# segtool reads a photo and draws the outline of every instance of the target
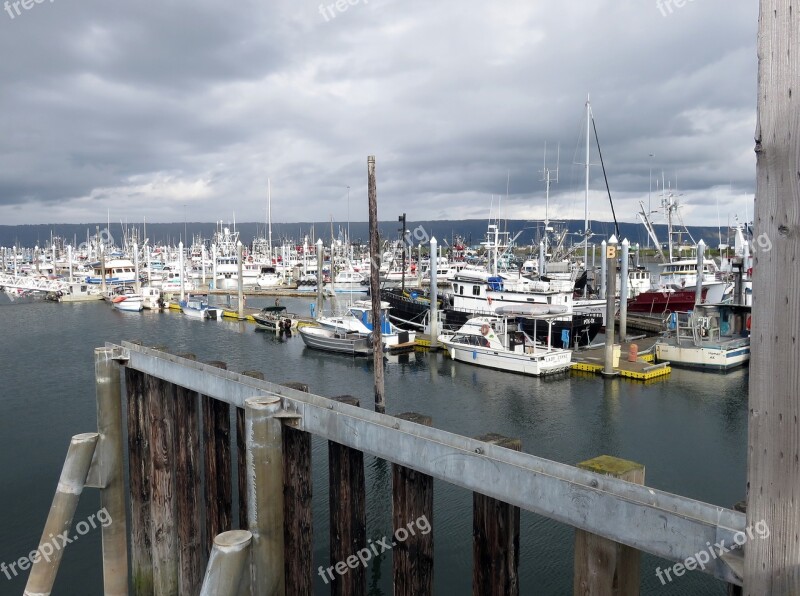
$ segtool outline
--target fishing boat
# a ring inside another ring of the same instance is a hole
[[[283,284],[283,280],[274,266],[261,266],[261,272],[256,281],[256,286],[262,289],[276,287]]]
[[[371,321],[372,305],[370,300],[359,300],[354,302],[349,307],[344,315],[340,316],[318,317],[317,322],[321,327],[337,331],[357,332],[363,334],[372,333],[373,325]],[[415,341],[416,332],[401,329],[391,323],[388,316],[390,306],[388,302],[381,302],[381,322],[380,320],[382,342],[385,347],[390,348],[411,344]]]
[[[355,332],[330,330],[322,327],[302,326],[298,330],[306,346],[313,349],[359,356],[369,355],[373,352],[371,335]]]
[[[259,313],[252,315],[258,329],[267,330],[277,332],[289,330],[297,327],[298,317],[293,313],[288,313],[285,306],[277,305],[263,308]]]
[[[102,300],[103,296],[96,286],[92,286],[84,282],[70,282],[66,291],[56,292],[56,298],[58,302],[81,302]]]
[[[136,281],[135,264],[127,259],[113,259],[106,262],[104,267],[102,263],[93,263],[93,273],[86,277],[86,283],[96,285],[102,284],[103,280],[103,273],[105,273],[105,283],[109,285],[116,284],[132,283]]]
[[[670,318],[670,330],[655,343],[656,358],[660,361],[667,361],[676,366],[724,371],[747,364],[750,358],[750,306],[727,304],[707,304],[695,305],[692,311],[673,313]]]
[[[563,314],[559,312],[552,313],[546,305],[532,305],[511,305],[499,307],[493,316],[480,316],[471,318],[454,333],[440,335],[438,339],[446,348],[453,360],[500,370],[534,376],[541,376],[567,371],[571,366],[572,350],[552,346],[552,323]],[[547,342],[543,344],[536,340],[536,327],[543,324],[547,331]],[[533,322],[534,333],[529,334],[521,324],[524,319]]]

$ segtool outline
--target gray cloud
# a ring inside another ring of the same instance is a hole
[[[0,160],[0,224],[96,221],[109,213],[113,220],[181,221],[186,213],[193,220],[263,220],[268,176],[272,179],[274,220],[287,221],[348,217],[346,186],[351,186],[350,218],[366,220],[366,155],[377,154],[380,214],[385,218],[405,210],[413,219],[487,217],[493,196],[502,195],[507,217],[543,217],[544,189],[540,174],[544,142],[553,151],[560,144],[560,178],[551,195],[551,216],[583,218],[583,105],[589,91],[619,219],[633,221],[640,199],[647,201],[651,165],[655,194],[663,172],[672,189],[682,193],[685,219],[694,224],[715,223],[719,203],[722,216],[752,210],[755,164],[752,148],[755,117],[757,5],[719,0],[695,0],[663,17],[656,3],[608,0],[585,3],[359,0],[342,13],[313,1],[244,2],[228,6],[203,0],[127,3],[53,1],[36,4],[12,18],[0,12]],[[599,166],[592,168],[590,217],[610,216]]]

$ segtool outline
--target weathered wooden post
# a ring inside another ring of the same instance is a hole
[[[261,596],[276,596],[285,594],[284,531],[284,507],[283,484],[284,476],[282,426],[280,418],[276,417],[281,408],[280,398],[273,396],[249,398],[245,403],[246,417],[247,455],[248,525],[253,537],[251,549],[251,594]]]
[[[131,577],[134,596],[153,595],[153,571],[150,538],[150,500],[151,496],[150,475],[149,419],[147,404],[144,395],[144,373],[125,367],[127,402],[128,447],[129,471],[129,485],[131,508]]]
[[[127,515],[125,498],[122,419],[121,371],[118,362],[114,360],[114,350],[109,348],[97,348],[95,354],[96,401],[99,439],[96,450],[95,479],[93,485],[100,487],[101,506],[112,521],[102,528],[104,595],[109,596],[123,594],[127,595],[128,587],[127,527],[126,519]]]
[[[433,516],[433,477],[403,466],[392,464],[392,484],[393,490],[392,513],[392,526],[396,533],[394,540],[397,544],[392,551],[393,569],[393,587],[395,596],[415,596],[433,593],[433,534],[432,530]],[[403,413],[395,417],[427,426],[433,425],[431,417],[413,413]],[[402,530],[407,538],[402,541],[397,534]]]
[[[753,269],[752,354],[750,363],[747,520],[749,528],[759,523],[769,528],[769,537],[748,541],[745,551],[744,593],[751,595],[768,596],[775,594],[800,593],[800,542],[800,518],[797,514],[797,504],[800,500],[800,472],[798,446],[800,411],[800,370],[798,359],[800,268],[800,107],[800,6],[793,0],[760,0],[758,47],[759,65],[757,126],[755,135],[757,162],[755,232],[756,238],[767,238],[772,249],[756,251]]]
[[[284,506],[284,537],[286,585],[286,593],[300,596],[305,595],[310,596],[313,592],[313,552],[311,435],[285,424],[282,429],[283,440],[284,476],[283,482]],[[282,383],[283,386],[308,393],[309,389],[307,384],[294,382]]]
[[[378,233],[377,196],[375,166],[375,156],[369,155],[368,160],[368,200],[370,257],[371,261],[370,274],[370,289],[373,331],[372,335],[373,355],[375,411],[381,413],[385,413],[384,370],[382,337],[381,332],[381,304],[379,274],[381,260]]]
[[[519,594],[519,551],[520,515],[519,508],[479,493],[473,493],[473,571],[472,592],[474,596],[513,596]],[[521,452],[521,440],[490,433],[476,438],[477,440]]]
[[[24,592],[25,596],[38,596],[50,593],[64,552],[60,544],[53,545],[53,538],[65,532],[69,533],[81,493],[84,487],[99,437],[98,433],[84,433],[72,437],[58,485],[35,556],[29,557],[33,564]]]
[[[230,406],[225,402],[202,395],[201,400],[203,427],[205,486],[206,536],[205,551],[208,556],[213,543],[213,538],[220,533],[230,530],[232,526],[232,506],[230,424]],[[227,366],[224,362],[212,361],[205,364],[226,370]]]
[[[199,592],[200,596],[238,596],[240,583],[247,570],[252,539],[252,534],[245,530],[234,530],[220,534],[214,538],[214,544],[201,588]],[[198,592],[181,592],[181,594],[194,594]]]
[[[347,567],[346,562],[348,557],[357,553],[367,545],[366,530],[366,496],[363,453],[359,451],[332,441],[328,441],[329,463],[330,550],[330,564],[335,567],[344,565],[348,572],[343,573],[337,568],[335,573],[319,569],[326,584],[330,583],[332,596],[357,596],[366,594],[366,570],[361,564],[352,569]],[[359,400],[351,396],[339,396],[331,399],[358,407]]]
[[[179,572],[179,593],[184,594],[195,594],[199,592],[203,579],[203,575],[206,562],[206,551],[202,533],[203,527],[202,507],[203,495],[201,475],[202,470],[198,394],[178,385],[176,392],[175,412],[176,420],[176,471]],[[180,354],[181,357],[191,360],[197,360],[194,354]]]
[[[148,414],[148,429],[150,433],[150,467],[151,489],[150,512],[150,539],[152,555],[154,588],[156,594],[178,594],[178,560],[177,507],[175,465],[175,401],[176,387],[169,383],[147,375],[145,385]]]
[[[575,537],[574,572],[574,594],[590,596],[635,596],[639,594],[640,576],[640,553],[635,549],[581,530],[576,530]],[[577,467],[600,474],[611,476],[636,484],[644,484],[645,469],[642,464],[609,456],[602,456],[579,463]]]

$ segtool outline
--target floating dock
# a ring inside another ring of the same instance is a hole
[[[620,344],[615,344],[615,347],[619,346],[620,352],[619,362],[613,368],[615,375],[625,378],[644,381],[666,376],[671,373],[671,368],[668,363],[653,364],[654,360],[654,346],[658,337],[642,338]],[[573,359],[572,370],[586,373],[601,374],[604,368],[605,345],[600,345],[573,352]],[[635,362],[630,362],[628,357],[632,343],[637,345],[637,358]]]

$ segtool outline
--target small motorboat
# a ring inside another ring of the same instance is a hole
[[[297,329],[307,347],[314,349],[360,356],[372,355],[372,335],[342,330],[334,330],[312,326],[302,326]]]
[[[264,308],[258,313],[252,316],[256,324],[257,329],[267,330],[277,332],[289,330],[297,327],[298,318],[296,314],[286,312],[286,307],[278,305]]]
[[[143,300],[141,295],[131,294],[123,294],[113,298],[111,301],[113,306],[120,311],[135,312],[143,311]]]

